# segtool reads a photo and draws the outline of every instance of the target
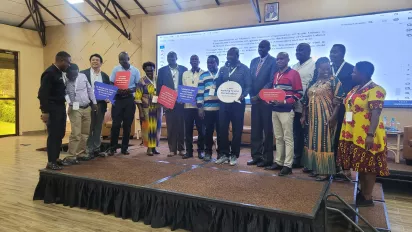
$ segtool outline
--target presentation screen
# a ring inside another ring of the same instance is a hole
[[[297,62],[295,55],[296,46],[300,43],[309,43],[312,48],[312,56],[315,60],[320,57],[328,56],[333,44],[344,44],[347,50],[345,60],[353,65],[359,61],[371,61],[375,67],[375,72],[372,80],[385,88],[387,92],[385,107],[412,107],[412,9],[400,11],[334,18],[266,25],[204,31],[161,35],[157,35],[157,60],[158,68],[167,65],[167,54],[171,51],[177,52],[178,64],[186,66],[190,69],[190,56],[195,54],[199,56],[201,69],[207,70],[206,60],[209,55],[215,55],[219,57],[221,67],[226,63],[226,55],[229,48],[236,47],[240,49],[240,61],[248,66],[253,58],[258,56],[258,45],[261,40],[269,40],[272,46],[271,55],[276,57],[279,52],[287,52],[291,59],[289,65],[291,66]]]

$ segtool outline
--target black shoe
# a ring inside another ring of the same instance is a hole
[[[257,165],[255,166],[260,167],[267,167],[272,165],[274,163],[270,162],[260,161],[262,162],[257,163]]]
[[[258,159],[253,159],[249,161],[248,160],[247,165],[256,165],[260,162],[262,162]]]
[[[152,150],[154,155],[155,153],[156,155],[161,153],[157,151],[156,148],[153,148]]]
[[[318,177],[318,174],[317,173],[312,171],[308,176],[314,178]]]
[[[95,157],[99,156],[100,157],[106,157],[106,153],[102,152],[98,152],[97,156],[96,154]]]
[[[46,166],[46,169],[55,170],[62,170],[62,167],[61,167],[55,163],[48,162]]]
[[[127,151],[122,151],[121,154],[126,155],[128,155],[131,154]]]
[[[281,166],[276,163],[275,163],[270,166],[263,168],[266,170],[280,170],[284,167],[282,166]]]
[[[366,200],[366,199],[360,191],[357,195],[356,202],[356,206],[359,207],[367,207],[374,206],[374,203],[372,199],[370,200]]]
[[[90,156],[90,155],[86,156],[77,156],[76,159],[80,161],[88,161],[92,159]]]
[[[193,158],[193,154],[189,153],[187,153],[181,157],[183,158],[181,159],[186,159]]]
[[[288,167],[284,166],[281,171],[280,171],[278,175],[281,176],[289,175],[292,174],[292,169]]]
[[[198,154],[198,158],[200,159],[204,159],[204,155],[205,156],[203,151],[200,151]]]
[[[203,161],[208,162],[210,162],[212,158],[212,155],[210,154],[206,154],[203,159]]]
[[[148,147],[146,155],[147,154],[149,156],[153,156],[153,149],[149,148]]]
[[[323,181],[329,181],[331,176],[332,175],[328,175],[324,176],[325,175],[321,175],[317,176],[315,180],[318,181],[322,182]]]
[[[313,171],[305,167],[302,169],[303,174],[304,173],[310,173]]]
[[[115,150],[109,150],[107,153],[108,156],[114,156],[115,152]]]

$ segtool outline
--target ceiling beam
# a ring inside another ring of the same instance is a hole
[[[119,5],[121,4],[118,4],[116,0],[111,0],[111,1],[113,5],[114,6],[115,6],[129,19],[130,19],[130,15]]]
[[[134,0],[135,2],[143,12],[147,15],[148,13],[146,9],[142,6],[138,0]]]
[[[181,12],[182,8],[178,2],[176,1],[178,0],[173,0],[173,1],[178,9],[179,9]]]
[[[49,14],[63,25],[65,25],[65,23],[50,11],[38,1],[36,1],[38,5],[39,6]]]
[[[104,14],[104,12],[97,7],[95,7],[97,6],[90,1],[92,0],[83,0],[88,4],[97,12],[109,23],[116,29],[124,36],[129,40],[130,40],[130,33],[129,33],[126,31],[121,18],[120,16],[118,17],[122,24],[124,30],[123,30],[114,22],[108,17]],[[118,14],[117,9],[116,7],[114,8],[117,14]],[[99,0],[95,0],[98,5],[97,1]],[[114,0],[113,3],[115,2]],[[115,6],[114,4],[113,6]]]
[[[261,23],[261,18],[259,4],[259,0],[250,0],[251,3],[256,16],[259,23]]]
[[[30,14],[16,27],[22,27],[27,20],[31,18],[31,14]]]
[[[43,19],[41,15],[37,4],[38,4],[37,0],[25,0],[27,6],[30,13],[32,19],[35,25],[37,31],[41,40],[43,46],[46,46],[46,42],[45,25],[43,21]]]
[[[215,0],[216,3],[219,7],[220,5],[221,4],[219,0]]]
[[[89,23],[90,23],[90,20],[82,13],[72,4],[70,4],[67,0],[63,0],[74,10],[82,17]]]
[[[114,11],[111,11],[108,7],[107,9],[107,11],[111,14],[113,18],[118,19],[117,16],[112,12]],[[109,6],[108,5],[106,6],[102,1],[103,0],[98,0],[98,3],[102,5],[102,6],[106,8],[107,7]]]

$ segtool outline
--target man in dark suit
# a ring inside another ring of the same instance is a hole
[[[259,93],[274,77],[277,70],[276,59],[268,53],[271,49],[270,44],[267,40],[262,40],[259,45],[258,50],[260,57],[255,58],[251,61],[250,68],[252,83],[252,87],[250,93],[252,107],[251,112],[251,153],[252,159],[246,164],[251,165],[256,165],[260,167],[272,166],[273,162],[273,138],[272,115],[272,107],[268,104],[259,98]]]
[[[101,137],[101,131],[105,113],[107,109],[107,104],[108,100],[100,100],[96,102],[99,110],[91,112],[91,122],[90,133],[87,142],[87,148],[88,158],[92,159],[96,156],[104,157],[105,153],[100,153]],[[110,84],[110,80],[108,75],[100,70],[103,63],[103,58],[98,54],[91,55],[89,61],[92,68],[81,71],[81,73],[86,74],[87,79],[94,90],[94,83],[99,82],[107,84]]]
[[[169,150],[170,152],[168,157],[176,156],[178,151],[180,156],[185,156],[184,139],[184,104],[176,103],[173,109],[165,109],[167,129],[167,134]],[[178,85],[182,85],[182,77],[184,72],[188,70],[186,67],[177,64],[177,54],[174,52],[169,52],[167,56],[168,66],[165,66],[159,69],[158,74],[158,79],[156,85],[157,94],[158,96],[163,85],[169,88],[177,91]]]

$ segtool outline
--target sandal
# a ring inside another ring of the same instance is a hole
[[[149,156],[153,156],[153,152],[151,148],[148,148],[147,151],[146,155],[147,154]]]
[[[73,164],[69,161],[68,160],[67,158],[62,159],[64,160],[59,159],[55,162],[60,166],[69,166]]]

